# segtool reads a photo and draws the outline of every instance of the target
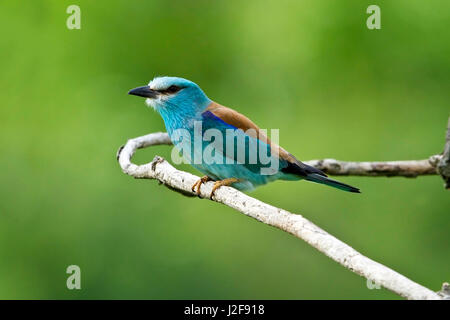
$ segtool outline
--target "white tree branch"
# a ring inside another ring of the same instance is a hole
[[[446,297],[434,292],[414,282],[393,270],[368,258],[298,214],[294,214],[282,209],[270,205],[253,198],[231,187],[221,187],[215,193],[214,201],[224,204],[263,223],[276,227],[293,235],[305,241],[327,256],[353,272],[366,278],[408,299],[442,299]],[[142,165],[131,164],[131,158],[137,149],[153,145],[166,144],[172,144],[166,133],[154,133],[148,135],[129,140],[118,152],[117,157],[123,172],[136,178],[155,179],[172,189],[187,195],[195,195],[190,188],[200,177],[176,169],[161,157],[156,156],[152,162]],[[364,170],[372,172],[365,175],[376,175],[370,163],[346,163],[333,160],[306,162],[313,165],[326,166],[328,174],[357,174]],[[377,165],[377,172],[382,171],[384,175],[395,175],[411,176],[411,170],[419,170],[423,174],[436,174],[436,168],[432,173],[431,169],[423,170],[429,165],[422,160],[417,163],[407,162],[384,163],[382,169]],[[209,182],[202,185],[200,197],[209,199],[213,183]],[[386,174],[386,168],[396,167],[395,171],[389,168],[391,174]]]
[[[379,176],[394,177],[392,176],[415,177],[422,175],[434,175],[438,174],[436,168],[437,162],[441,159],[442,155],[436,155],[427,159],[421,160],[399,161],[373,162],[350,162],[340,161],[333,159],[313,160],[304,162],[319,169],[331,175],[339,175],[346,176],[350,175],[359,176],[370,176],[374,177]]]
[[[444,185],[446,189],[450,189],[450,116],[448,120],[448,121],[446,137],[446,142],[445,144],[443,153],[440,159],[437,163],[437,170],[443,179],[444,179],[445,185]]]

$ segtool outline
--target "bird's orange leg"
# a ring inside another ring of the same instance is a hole
[[[228,186],[236,182],[239,182],[240,180],[236,178],[228,178],[226,179],[220,180],[215,182],[210,195],[210,199],[212,199],[216,190],[222,186]]]
[[[207,182],[213,179],[207,176],[203,176],[202,178],[195,182],[195,183],[192,187],[192,192],[195,192],[195,188],[197,188],[197,190],[196,192],[199,197],[200,193],[200,188],[202,184]]]

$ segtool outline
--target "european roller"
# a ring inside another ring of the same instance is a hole
[[[330,186],[341,190],[358,193],[359,189],[331,179],[322,171],[303,163],[284,149],[270,140],[265,132],[249,119],[240,113],[232,109],[221,105],[209,99],[199,86],[193,82],[179,77],[156,77],[147,85],[130,90],[128,94],[144,97],[148,106],[154,108],[162,117],[168,134],[174,144],[186,161],[205,175],[192,186],[192,191],[200,194],[201,185],[210,180],[215,181],[210,197],[214,195],[215,190],[221,186],[231,186],[237,189],[246,191],[275,180],[305,180]]]

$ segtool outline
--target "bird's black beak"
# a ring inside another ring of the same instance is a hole
[[[128,92],[128,94],[133,95],[139,96],[147,98],[154,98],[156,97],[158,92],[149,88],[149,86],[141,86],[143,87],[138,87],[133,89]]]

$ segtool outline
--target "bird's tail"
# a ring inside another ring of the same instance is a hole
[[[326,185],[342,190],[350,192],[359,193],[361,193],[359,189],[346,184],[340,182],[321,175],[316,173],[310,173],[306,175],[306,180]]]

